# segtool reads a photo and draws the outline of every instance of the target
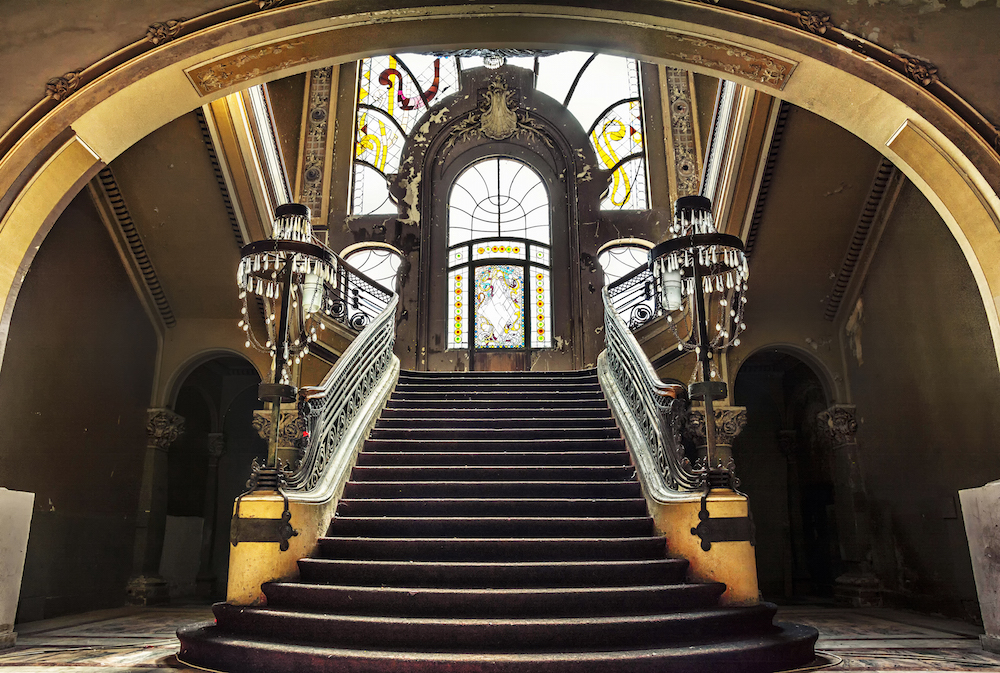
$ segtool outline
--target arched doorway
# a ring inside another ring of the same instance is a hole
[[[255,368],[244,358],[226,355],[212,358],[196,366],[178,385],[174,409],[185,421],[185,432],[169,447],[168,462],[166,525],[160,571],[169,586],[172,598],[189,596],[224,597],[228,570],[229,528],[233,501],[244,489],[248,467],[252,460],[266,455],[266,444],[252,427],[253,411],[263,408],[256,395],[260,379]]]
[[[834,581],[842,573],[836,522],[834,492],[835,475],[830,453],[819,432],[816,419],[830,405],[822,381],[805,361],[785,351],[765,348],[748,358],[738,372],[734,386],[734,402],[747,408],[747,425],[733,443],[733,455],[756,522],[756,550],[761,591],[767,600],[784,600],[796,598],[831,599],[834,593]]]

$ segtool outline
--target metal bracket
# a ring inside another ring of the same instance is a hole
[[[230,541],[234,548],[240,542],[262,542],[279,543],[280,551],[288,551],[290,538],[298,535],[298,531],[293,528],[290,524],[291,515],[288,504],[288,498],[282,493],[284,501],[284,511],[279,519],[247,518],[239,518],[239,512],[242,496],[237,500],[236,509],[232,523]]]
[[[713,542],[735,542],[746,541],[755,547],[755,527],[751,517],[722,517],[712,518],[707,507],[707,493],[701,498],[701,509],[698,515],[700,522],[697,527],[691,529],[691,534],[701,538],[701,547],[703,551],[710,551]]]

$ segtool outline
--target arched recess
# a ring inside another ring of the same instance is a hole
[[[161,399],[168,408],[174,408],[179,391],[191,374],[201,366],[213,360],[223,358],[237,358],[245,361],[248,367],[252,367],[258,378],[263,380],[263,376],[258,366],[248,358],[245,353],[226,348],[214,348],[201,351],[191,356],[186,360],[169,375],[163,387]],[[221,408],[220,413],[226,411]]]
[[[319,0],[274,9],[223,22],[180,38],[130,60],[77,91],[28,130],[0,162],[0,205],[10,204],[0,225],[0,295],[6,299],[0,318],[0,349],[4,345],[19,284],[46,227],[87,177],[150,132],[186,112],[234,90],[309,69],[389,51],[448,49],[496,44],[545,49],[577,49],[609,51],[736,80],[817,113],[859,136],[893,161],[926,196],[950,228],[969,262],[982,296],[997,354],[1000,349],[1000,156],[967,122],[924,88],[874,60],[807,31],[716,6],[672,0],[653,3],[624,0],[611,9],[580,5],[525,5],[513,3],[435,5],[393,0],[376,9],[341,0]]]
[[[826,399],[830,404],[849,402],[845,397],[846,392],[843,386],[837,384],[837,380],[830,371],[826,364],[812,353],[795,345],[784,343],[772,343],[757,348],[746,354],[736,372],[731,372],[730,377],[733,382],[737,379],[743,367],[759,353],[781,353],[792,357],[800,361],[809,368],[820,384]]]

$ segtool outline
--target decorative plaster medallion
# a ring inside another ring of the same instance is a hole
[[[833,27],[832,19],[830,14],[822,11],[800,10],[802,11],[792,12],[796,15],[799,27],[811,33],[818,35],[824,35],[829,28]]]
[[[158,45],[169,42],[176,38],[180,33],[185,19],[181,18],[176,20],[169,20],[165,22],[157,22],[150,25],[146,34],[146,39],[155,45]]]
[[[490,82],[486,90],[480,93],[480,100],[477,110],[453,127],[440,155],[442,162],[448,150],[460,143],[481,137],[485,137],[495,140],[503,140],[511,138],[533,138],[542,142],[549,147],[553,146],[551,141],[540,126],[519,106],[515,90],[511,90],[500,76],[496,76]]]
[[[63,100],[79,87],[81,83],[81,77],[82,70],[68,72],[64,76],[52,78],[46,82],[46,96],[58,102]]]

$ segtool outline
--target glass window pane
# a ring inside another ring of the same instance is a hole
[[[463,264],[468,262],[469,256],[468,258],[469,252],[468,247],[464,246],[460,247],[457,247],[449,251],[449,260],[448,264],[449,268],[453,267],[459,264]]]
[[[449,219],[448,232],[449,246],[476,239],[491,237],[507,237],[526,238],[545,243],[549,242],[549,215],[547,190],[540,177],[530,167],[516,160],[504,158],[490,158],[471,165],[458,176],[449,195]]]
[[[472,257],[473,261],[484,259],[510,258],[523,260],[527,258],[524,243],[507,241],[483,241],[472,246]]]
[[[541,267],[531,266],[532,291],[530,297],[532,312],[532,346],[536,348],[551,348],[552,333],[550,285],[550,271]]]
[[[604,274],[605,287],[612,284],[635,269],[648,263],[649,248],[635,245],[617,245],[603,250],[598,256],[598,262]]]
[[[529,254],[532,262],[546,266],[550,266],[550,251],[547,246],[531,245]]]
[[[476,313],[475,348],[523,348],[525,344],[524,315],[523,309],[524,293],[524,267],[511,265],[492,265],[475,268],[475,309]]]
[[[449,294],[448,323],[447,334],[448,348],[468,348],[468,317],[471,315],[468,310],[468,290],[470,286],[468,280],[468,267],[460,267],[449,272],[448,281]]]
[[[393,250],[379,247],[356,249],[344,257],[345,261],[370,279],[391,290],[396,291],[397,273],[403,259]]]
[[[363,164],[355,163],[353,181],[353,207],[352,212],[356,214],[393,214],[398,212],[397,206],[390,196],[387,184],[383,178],[378,172]]]

